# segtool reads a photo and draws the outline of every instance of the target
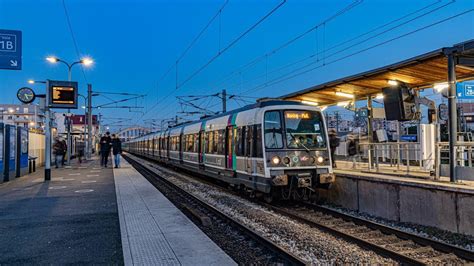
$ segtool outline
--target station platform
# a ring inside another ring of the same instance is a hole
[[[393,167],[386,165],[379,165],[378,172],[368,170],[367,164],[357,164],[354,169],[352,162],[342,161],[336,161],[337,166],[334,170],[336,176],[336,180],[329,190],[320,190],[320,196],[330,203],[344,208],[393,221],[420,225],[437,228],[446,231],[474,236],[474,185],[472,181],[462,180],[456,183],[451,183],[448,178],[442,177],[438,180],[434,180],[427,173],[412,171],[410,176]]]
[[[114,175],[120,221],[120,225],[125,265],[237,265],[234,261],[211,240],[193,223],[162,194],[128,163],[123,159],[122,167],[114,170]]]
[[[0,184],[0,265],[12,264],[80,264],[147,265],[235,265],[235,262],[169,201],[151,184],[123,159],[121,168],[101,168],[98,158],[79,165],[73,160],[72,167],[52,169],[52,180],[45,182],[43,178],[43,168],[39,168],[34,173]]]
[[[121,264],[123,260],[121,249],[120,228],[115,193],[113,173],[112,168],[104,169],[97,165],[98,160],[92,160],[81,165],[76,164],[74,159],[72,166],[67,168],[52,169],[52,180],[45,182],[43,178],[44,168],[39,168],[34,173],[0,184],[0,265],[17,264]]]

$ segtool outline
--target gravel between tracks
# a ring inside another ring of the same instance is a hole
[[[334,264],[346,263],[381,264],[396,264],[396,262],[388,258],[383,257],[371,251],[362,248],[356,245],[338,238],[332,235],[318,230],[280,215],[246,199],[233,195],[218,188],[202,183],[197,180],[182,174],[164,168],[160,166],[154,165],[156,173],[161,176],[166,178],[182,188],[241,222],[297,255],[302,259],[313,264],[329,263]]]

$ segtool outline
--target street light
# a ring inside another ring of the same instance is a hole
[[[86,66],[89,66],[93,64],[94,63],[93,59],[89,58],[90,57],[85,57],[78,61],[71,63],[71,64],[59,58],[52,56],[46,57],[46,59],[49,62],[54,64],[55,63],[60,62],[65,64],[68,68],[68,81],[71,81],[71,71],[73,66],[78,64],[82,64]]]
[[[72,62],[74,63],[69,63],[61,59],[54,56],[49,56],[45,59],[49,62],[54,64],[58,62],[60,62],[64,64],[68,67],[68,81],[71,81],[72,69],[73,66],[78,64],[82,64],[86,66],[89,66],[93,64],[94,60],[88,57],[85,57],[78,61]],[[67,120],[67,147],[68,145],[67,154],[67,164],[70,165],[71,149],[72,145],[71,140],[71,133],[70,118],[66,116]]]

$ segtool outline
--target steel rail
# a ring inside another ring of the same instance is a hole
[[[122,155],[136,170],[140,172],[159,190],[159,187],[156,181],[161,182],[161,184],[165,184],[169,188],[179,193],[183,197],[190,199],[204,208],[213,214],[230,223],[232,226],[237,228],[255,241],[261,244],[288,263],[288,265],[306,265],[307,263],[299,258],[294,254],[253,230],[244,224],[239,222],[221,211],[188,192],[178,186],[160,175],[148,167],[142,164],[137,160],[132,158],[131,156],[122,154]]]

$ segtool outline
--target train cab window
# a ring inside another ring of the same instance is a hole
[[[275,148],[283,148],[283,136],[281,122],[281,116],[279,111],[269,111],[265,113],[264,120],[264,127],[265,147],[270,149]]]
[[[302,111],[297,110],[293,111],[284,111],[285,117],[287,145],[288,148],[302,148],[306,149],[321,148],[326,148],[326,143],[322,121],[321,113],[317,112],[309,111]]]

